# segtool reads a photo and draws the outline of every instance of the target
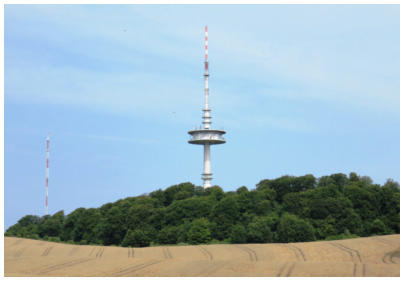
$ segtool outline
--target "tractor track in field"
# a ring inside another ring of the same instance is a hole
[[[92,248],[88,256],[91,256],[93,253],[95,249],[95,247],[92,247]]]
[[[213,256],[210,251],[209,251],[205,248],[201,246],[198,246],[198,247],[202,253],[208,260],[213,261]]]
[[[258,256],[256,252],[250,248],[249,248],[245,246],[239,245],[235,245],[236,247],[240,249],[244,252],[248,253],[249,257],[249,260],[253,262],[257,262],[258,260]]]
[[[21,256],[27,247],[23,247],[23,248],[18,250],[18,251],[15,252],[14,257],[16,258]]]
[[[81,258],[83,259],[79,259],[66,262],[50,266],[40,270],[36,273],[39,274],[43,274],[58,270],[73,266],[79,264],[87,262],[91,260],[93,260],[93,258]]]
[[[49,255],[49,254],[54,247],[55,246],[49,246],[51,247],[47,247],[44,251],[41,256],[45,256],[44,257]]]
[[[134,248],[129,247],[128,250],[128,258],[134,258],[135,256]]]
[[[347,253],[351,256],[353,262],[356,262],[357,259],[360,263],[362,263],[362,259],[359,251],[354,249],[352,249],[346,246],[336,242],[329,242],[329,244]]]
[[[287,267],[288,263],[287,261],[285,264],[284,262],[284,264],[280,269],[277,275],[277,277],[281,277],[282,274],[286,267]]]
[[[296,262],[292,263],[292,264],[289,268],[286,273],[286,277],[290,277],[291,274],[296,265]]]
[[[387,253],[383,256],[382,261],[383,263],[388,264],[398,264],[394,261],[393,260],[393,255],[398,252],[396,251],[392,251]],[[387,259],[388,257],[388,261]]]
[[[297,262],[286,262],[281,268],[278,273],[277,276],[278,277],[289,277],[295,267]]]
[[[340,243],[334,242],[329,242],[329,244],[339,249],[344,252],[348,253],[350,255],[351,259],[354,264],[353,272],[353,276],[356,277],[365,276],[366,272],[366,268],[364,264],[362,263],[362,259],[359,251],[348,247]],[[362,271],[361,272],[360,267],[362,267]]]
[[[298,247],[294,245],[289,244],[285,247],[291,248],[289,249],[292,249],[296,256],[299,262],[300,261],[307,261],[306,257],[303,251],[303,250]]]
[[[137,271],[153,265],[158,263],[163,262],[160,260],[158,261],[152,261],[144,263],[142,263],[132,266],[126,268],[121,270],[110,273],[109,272],[109,276],[124,276]]]
[[[365,277],[366,275],[366,264],[358,263],[354,263],[353,274],[354,277]],[[362,266],[362,270],[360,269]]]
[[[173,258],[171,253],[169,249],[170,248],[165,248],[167,247],[163,248],[163,252],[165,260],[166,259],[171,259]]]
[[[104,247],[100,247],[97,252],[96,254],[96,258],[101,258],[104,252],[105,248]]]

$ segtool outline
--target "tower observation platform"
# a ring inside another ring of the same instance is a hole
[[[213,179],[211,170],[210,151],[210,145],[221,144],[225,143],[227,141],[222,137],[226,132],[223,130],[211,129],[210,126],[212,117],[210,116],[211,110],[209,107],[209,90],[208,81],[209,77],[208,64],[208,29],[206,25],[205,30],[205,71],[204,75],[205,87],[205,106],[202,110],[203,114],[202,120],[203,128],[199,129],[192,130],[187,133],[191,135],[191,139],[187,143],[193,144],[204,145],[204,169],[202,174],[203,186],[205,189],[211,187],[211,180]]]

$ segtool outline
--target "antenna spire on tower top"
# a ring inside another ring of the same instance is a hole
[[[206,24],[205,29],[205,71],[208,72],[208,28]]]

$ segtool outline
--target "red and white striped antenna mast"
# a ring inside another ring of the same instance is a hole
[[[50,143],[49,132],[46,141],[46,215],[48,215],[48,191],[49,173],[49,141]]]
[[[205,70],[207,74],[208,72],[208,26],[205,26]]]

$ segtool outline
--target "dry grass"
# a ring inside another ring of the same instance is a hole
[[[72,245],[35,240],[9,237],[5,237],[5,276],[320,276],[378,276],[400,276],[400,235],[395,235],[383,236],[345,240],[282,244],[207,245],[195,246],[166,246],[146,248],[131,248],[78,245]]]

